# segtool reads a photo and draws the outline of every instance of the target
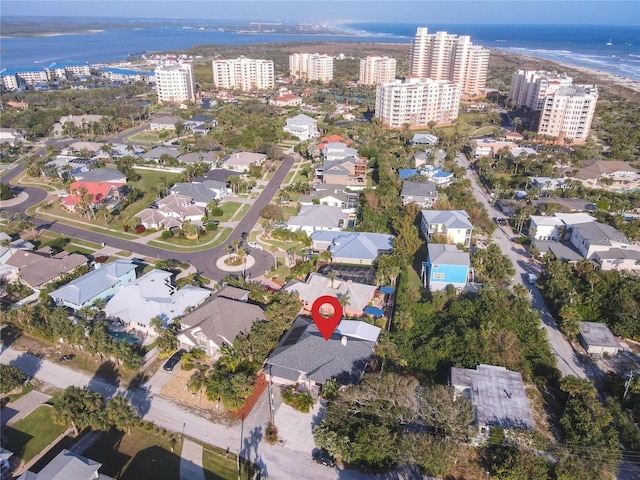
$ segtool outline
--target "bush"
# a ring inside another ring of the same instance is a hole
[[[277,427],[273,424],[272,423],[268,423],[265,432],[265,439],[268,443],[273,445],[274,444],[278,441],[278,431]]]
[[[24,383],[27,377],[19,368],[12,366],[0,364],[0,393],[6,393],[10,392],[18,387]]]
[[[209,213],[209,216],[215,217],[219,217],[224,215],[224,211],[222,208],[218,207],[215,207],[211,209]]]
[[[309,392],[300,392],[296,391],[294,386],[290,386],[282,389],[281,395],[284,402],[289,405],[298,410],[304,413],[308,413],[313,405],[314,401]]]
[[[174,236],[173,231],[169,230],[166,230],[162,232],[161,237],[163,239],[168,239],[173,237]]]
[[[107,256],[101,255],[102,256],[95,257],[94,260],[95,263],[103,264],[106,263],[106,262],[108,258]]]
[[[141,224],[140,224],[136,226],[135,231],[136,234],[140,234],[145,232],[146,230],[146,228]]]

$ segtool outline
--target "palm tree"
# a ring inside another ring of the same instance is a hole
[[[334,281],[336,277],[335,273],[334,272],[330,272],[327,276],[331,283],[331,287],[333,290],[334,286]]]
[[[344,293],[342,294],[338,294],[337,297],[341,306],[342,306],[344,312],[346,311],[346,307],[350,304],[350,297],[349,293]]]

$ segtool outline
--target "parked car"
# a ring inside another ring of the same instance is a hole
[[[276,228],[286,228],[289,226],[285,223],[281,222],[276,222],[274,226]]]
[[[173,369],[177,364],[180,360],[182,356],[182,355],[187,352],[183,349],[180,349],[171,356],[165,363],[163,367],[164,371],[172,371]]]
[[[221,223],[217,220],[208,220],[204,222],[204,225],[207,225],[212,224],[217,226]]]
[[[335,467],[335,461],[328,452],[324,449],[315,449],[312,453],[312,457],[315,462],[330,467]]]
[[[63,355],[63,356],[59,358],[59,362],[67,362],[72,360],[75,358],[75,354],[66,354],[68,355]]]
[[[248,242],[248,246],[257,250],[263,250],[263,247],[257,242]]]
[[[241,234],[241,238],[242,240],[246,240],[248,236],[248,232],[242,232]]]

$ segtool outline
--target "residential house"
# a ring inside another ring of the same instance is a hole
[[[147,208],[135,215],[140,219],[145,228],[166,229],[177,227],[181,228],[185,221],[200,223],[206,213],[205,208],[194,204],[192,198],[188,196],[180,194],[174,191],[170,191],[169,195],[155,202],[158,209]]]
[[[318,137],[320,133],[317,127],[317,120],[303,114],[300,114],[286,120],[286,124],[283,128],[284,131],[295,136],[301,141],[305,141],[311,138]]]
[[[366,176],[367,170],[367,163],[365,159],[360,159],[356,156],[350,156],[339,159],[329,160],[325,160],[320,168],[316,168],[316,175],[322,179],[322,183],[329,184],[357,186],[365,186],[367,182]]]
[[[454,177],[453,172],[446,172],[441,168],[437,166],[431,165],[424,165],[419,172],[421,175],[426,176],[429,180],[433,182],[439,186],[447,186],[452,182]]]
[[[425,145],[429,146],[436,145],[438,141],[438,137],[432,134],[416,133],[412,138],[409,143],[412,145]]]
[[[626,271],[640,273],[640,250],[632,250],[621,248],[612,248],[607,251],[596,251],[590,259],[602,270],[624,270]]]
[[[478,158],[486,156],[493,158],[498,154],[498,152],[504,149],[509,152],[516,146],[513,142],[504,142],[487,139],[477,140],[475,143],[475,152],[474,154],[475,158]]]
[[[490,429],[496,427],[505,429],[516,428],[523,428],[531,431],[534,426],[521,374],[499,366],[480,364],[475,369],[451,368],[450,379],[450,385],[455,388],[456,394],[460,394],[471,400],[474,408],[475,420],[480,433],[488,436]]]
[[[530,156],[536,156],[538,152],[534,149],[529,147],[514,147],[513,149],[512,147],[510,154],[513,159],[518,158],[526,158]]]
[[[10,258],[6,260],[5,264],[11,267],[15,267],[17,276],[31,288],[38,288],[60,277],[61,275],[72,272],[81,265],[87,265],[88,259],[83,255],[74,253],[70,254],[64,251],[59,254],[52,256],[41,253],[24,250],[16,250]]]
[[[253,164],[260,166],[266,159],[266,155],[261,153],[243,152],[236,152],[238,153],[233,153],[223,158],[222,162],[222,166],[227,169],[239,172],[248,172],[250,166]]]
[[[5,478],[9,479],[9,475],[8,475],[12,468],[10,461],[10,459],[14,454],[13,452],[2,447],[0,447],[0,479],[4,480]],[[3,423],[5,421],[3,418]]]
[[[113,480],[113,478],[99,472],[99,470],[102,464],[73,452],[66,449],[65,448],[37,473],[26,471],[18,477],[18,480]]]
[[[151,132],[152,131],[171,130],[175,130],[176,123],[180,122],[184,122],[180,117],[174,116],[160,116],[151,120],[149,124]]]
[[[95,168],[97,169],[92,169],[85,172],[80,172],[73,175],[75,180],[79,182],[88,182],[120,184],[125,184],[127,181],[127,177],[116,169],[112,168]]]
[[[614,190],[631,190],[640,188],[640,170],[631,167],[629,163],[624,161],[606,160],[608,161],[598,160],[587,163],[581,168],[575,176],[578,180],[582,181],[583,185],[594,188],[601,188],[608,187],[608,183],[603,183],[602,180],[609,182],[613,182],[610,188]]]
[[[303,310],[309,312],[315,300],[319,297],[327,295],[335,297],[339,299],[344,298],[347,303],[343,307],[345,316],[349,316],[358,317],[363,315],[365,309],[373,300],[377,287],[350,281],[345,281],[338,278],[332,279],[318,273],[311,273],[308,277],[306,281],[292,280],[283,287],[284,290],[291,293],[297,292],[303,305]]]
[[[184,315],[198,306],[212,294],[211,290],[188,285],[178,290],[171,282],[172,273],[157,269],[153,269],[133,282],[123,287],[109,300],[104,308],[104,312],[110,317],[119,319],[131,328],[153,334],[154,332],[150,325],[151,320],[156,317],[160,317],[166,324]]]
[[[530,183],[530,188],[534,188],[539,189],[541,193],[553,192],[558,189],[564,189],[566,180],[565,178],[539,177],[529,177]]]
[[[123,183],[76,181],[69,186],[69,195],[63,197],[61,200],[62,205],[70,211],[73,212],[76,208],[83,200],[83,195],[91,195],[91,207],[95,210],[104,205],[111,209],[119,200],[120,196],[119,190]]]
[[[588,214],[580,213],[557,213],[552,216],[530,215],[529,237],[536,240],[566,240],[570,238],[574,224],[592,222],[596,219]]]
[[[305,232],[309,235],[313,232],[319,230],[323,230],[340,231],[347,226],[348,218],[348,214],[344,213],[340,207],[336,207],[325,205],[302,206],[298,215],[290,217],[287,222],[288,229],[292,231],[297,231],[301,230]]]
[[[393,244],[394,236],[386,234],[362,232],[348,232],[316,231],[311,234],[311,238],[313,249],[320,252],[327,251],[331,253],[332,262],[337,263],[368,265],[373,265],[379,255],[391,253],[393,249]]]
[[[422,208],[432,208],[438,198],[438,194],[436,190],[436,184],[433,182],[420,182],[404,181],[402,184],[402,189],[400,195],[404,206],[410,203],[415,203]]]
[[[346,139],[341,136],[336,134],[333,134],[328,136],[320,138],[320,142],[317,146],[321,153],[323,153],[327,145],[335,143],[342,143],[348,146],[354,142]]]
[[[440,291],[445,289],[449,285],[453,285],[454,288],[459,291],[464,289],[468,283],[470,268],[470,253],[459,250],[457,245],[428,243],[427,261],[423,264],[422,273],[423,285],[431,291]]]
[[[49,294],[57,305],[67,307],[77,311],[85,307],[90,306],[97,300],[108,300],[123,287],[133,282],[136,278],[136,265],[130,261],[120,259],[114,262],[105,264],[74,280]]]
[[[454,244],[460,244],[469,247],[471,243],[471,238],[473,226],[470,222],[468,214],[463,210],[422,210],[421,229],[424,238],[428,240],[435,235],[448,242]]]
[[[78,180],[77,176],[90,171],[96,162],[92,159],[73,157],[60,155],[56,155],[53,159],[47,162],[42,170],[42,175],[46,177],[52,178],[55,176],[62,179],[68,179],[73,178]]]
[[[580,341],[589,355],[609,355],[616,356],[622,347],[608,327],[605,324],[596,322],[579,322]]]
[[[83,141],[76,141],[71,143],[70,143],[61,149],[61,154],[69,156],[80,155],[93,156],[102,151],[105,144],[104,143]]]
[[[296,95],[289,93],[284,93],[274,97],[269,100],[269,104],[276,106],[283,107],[300,106],[302,103],[302,98]]]
[[[190,350],[194,348],[202,348],[208,356],[215,358],[224,344],[231,346],[236,336],[242,333],[249,333],[254,322],[259,321],[266,321],[263,310],[256,305],[223,297],[218,294],[187,315],[180,319],[181,331],[178,336],[180,347]]]
[[[294,385],[311,390],[315,390],[334,378],[341,384],[345,385],[358,383],[368,364],[380,336],[380,328],[367,323],[358,321],[342,320],[328,341],[324,339],[311,318],[298,316],[291,327],[282,338],[279,344],[266,361],[263,371],[267,380],[278,385]]]
[[[69,123],[77,128],[84,129],[88,129],[88,126],[93,123],[99,123],[102,119],[107,117],[100,115],[94,115],[86,114],[84,115],[77,115],[61,116],[59,121],[53,126],[54,137],[61,137],[63,134],[64,128],[67,123]]]
[[[595,252],[605,252],[615,248],[629,250],[640,250],[640,246],[631,244],[624,234],[613,227],[596,221],[574,224],[570,240],[573,246],[582,254],[584,258],[590,259],[594,256]]]
[[[334,161],[341,160],[348,157],[358,158],[358,153],[357,149],[349,147],[347,143],[338,141],[338,142],[322,143],[323,147],[321,150],[325,161]]]
[[[194,178],[194,181],[201,181],[206,180],[221,181],[228,182],[229,177],[234,176],[242,176],[242,173],[230,170],[220,169],[213,169],[205,173],[203,177],[198,177]]]
[[[0,144],[6,143],[10,146],[15,146],[19,143],[24,142],[25,138],[23,134],[12,128],[0,128]]]
[[[534,240],[531,243],[531,248],[535,248],[539,253],[540,258],[550,252],[556,259],[570,263],[575,263],[583,259],[582,255],[574,249],[572,245],[556,241]]]
[[[160,146],[156,146],[147,152],[143,154],[141,158],[144,160],[153,161],[159,163],[163,160],[163,156],[167,156],[173,159],[177,159],[180,155],[180,151],[175,148]]]
[[[204,135],[211,130],[217,126],[217,122],[215,118],[211,116],[207,115],[195,115],[184,121],[184,126],[194,134],[199,134]]]
[[[303,206],[308,206],[316,204],[340,207],[344,213],[355,214],[358,203],[360,194],[356,192],[352,192],[346,191],[345,186],[341,185],[320,184],[315,186],[309,195],[301,195],[298,200],[298,203]]]
[[[188,197],[192,198],[190,204],[201,207],[206,207],[213,200],[221,200],[227,196],[227,186],[226,182],[207,180],[200,182],[194,182],[178,183],[171,187],[170,192],[174,192],[179,196]]]
[[[182,164],[208,163],[212,166],[216,164],[218,159],[217,155],[215,151],[209,151],[205,152],[193,152],[181,155],[179,158],[179,162]]]

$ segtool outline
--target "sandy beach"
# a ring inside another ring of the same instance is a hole
[[[640,81],[635,80],[606,72],[567,64],[559,64],[569,69],[577,70],[594,77],[598,79],[597,86],[609,84],[626,87],[640,93]]]

